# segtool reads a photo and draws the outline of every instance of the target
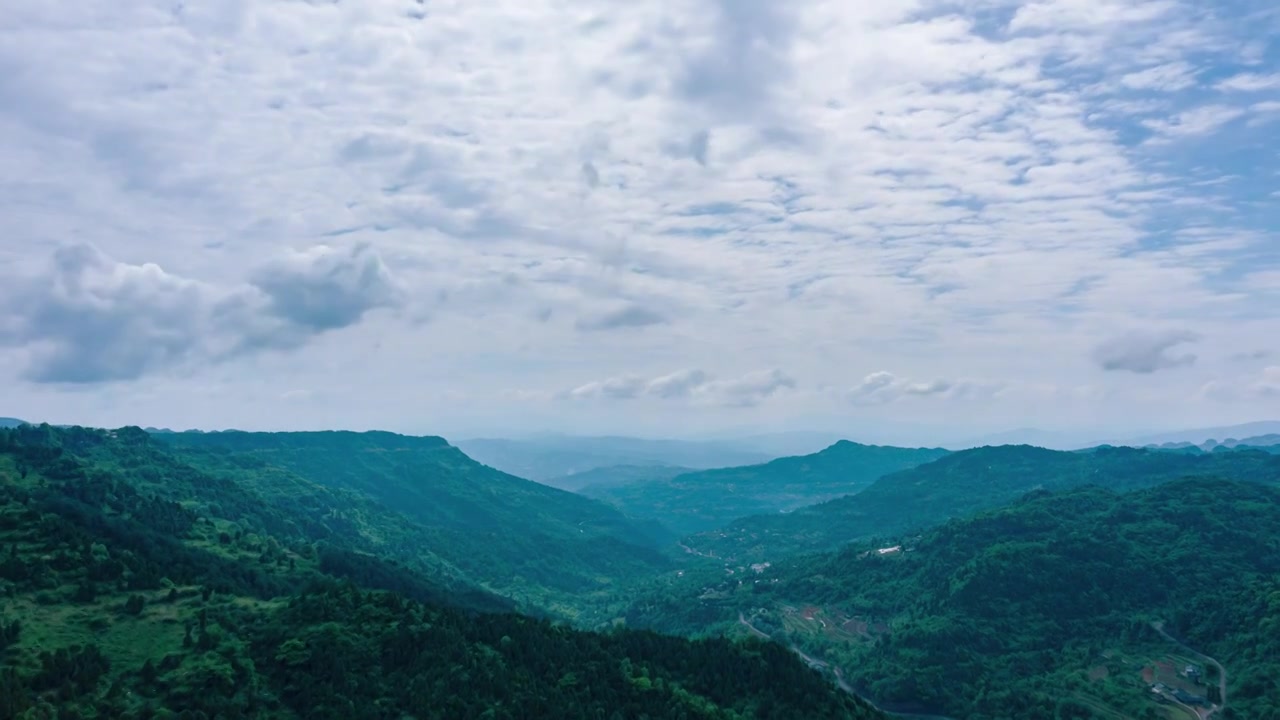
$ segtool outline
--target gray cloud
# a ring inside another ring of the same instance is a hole
[[[1098,365],[1106,371],[1125,371],[1140,374],[1151,374],[1161,370],[1193,365],[1198,358],[1193,354],[1172,354],[1172,350],[1180,345],[1197,341],[1199,337],[1195,332],[1171,330],[1162,332],[1135,332],[1113,338],[1102,343],[1095,350],[1093,356]]]
[[[11,290],[1,301],[12,325],[0,341],[31,350],[31,360],[24,375],[32,381],[44,383],[86,383],[133,379],[149,371],[183,360],[201,341],[210,299],[208,289],[194,282],[168,274],[155,265],[127,265],[114,262],[89,245],[77,245],[57,249],[45,276],[6,283]]]
[[[598,170],[592,162],[588,161],[582,163],[581,170],[584,180],[589,187],[594,188],[598,187],[600,183],[600,175]]]
[[[710,132],[704,129],[694,133],[690,138],[688,150],[691,157],[699,164],[705,166],[707,162],[710,143]]]
[[[57,250],[43,272],[33,277],[6,278],[0,306],[7,318],[0,332],[0,345],[24,349],[30,358],[23,376],[37,383],[84,384],[131,380],[196,359],[215,362],[260,349],[300,347],[317,334],[355,324],[371,309],[398,305],[402,295],[378,255],[365,246],[346,252],[320,248],[272,263],[254,273],[251,286],[220,288],[174,275],[153,264],[134,265],[113,260],[90,245],[70,245]]]
[[[255,273],[250,282],[270,299],[268,311],[283,320],[311,332],[320,332],[345,327],[357,322],[368,312],[377,308],[399,306],[403,300],[402,292],[377,253],[365,244],[345,252],[320,247],[268,265]]]
[[[771,0],[719,0],[714,3],[717,19],[714,36],[709,46],[686,59],[677,83],[678,90],[687,99],[707,105],[720,114],[731,116],[754,113],[766,105],[775,85],[789,76],[790,68],[786,55],[793,38],[796,13],[794,7]]]
[[[625,328],[644,327],[668,322],[667,318],[662,314],[654,310],[635,304],[630,304],[615,310],[579,319],[575,326],[581,331],[598,331]]]

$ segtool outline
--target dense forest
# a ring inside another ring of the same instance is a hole
[[[776,459],[765,464],[688,472],[671,477],[660,469],[653,476],[626,483],[611,482],[583,487],[581,493],[608,502],[629,515],[658,521],[681,535],[715,529],[745,516],[783,512],[858,492],[885,475],[931,462],[949,453],[941,449],[913,449],[859,444],[847,441],[840,441],[816,454]]]
[[[597,597],[602,603],[630,578],[655,574],[670,564],[656,546],[666,538],[647,524],[636,524],[608,505],[485,467],[439,437],[412,437],[380,432],[249,433],[166,433],[154,436],[173,456],[207,473],[251,484],[271,502],[288,501],[297,479],[330,491],[355,495],[376,502],[383,510],[369,517],[379,524],[390,514],[420,530],[417,537],[406,538],[401,548],[410,559],[419,548],[427,548],[471,581],[522,601],[525,605],[573,616]],[[369,528],[368,535],[381,535],[379,528]]]
[[[740,519],[726,527],[685,538],[683,542],[703,554],[742,561],[770,561],[800,553],[833,550],[851,542],[898,535],[941,524],[947,520],[1004,505],[1035,489],[1057,490],[1091,484],[1118,491],[1138,489],[1192,476],[1211,476],[1270,483],[1280,482],[1280,456],[1250,448],[1211,453],[1188,453],[1118,447],[1104,447],[1082,452],[1063,452],[1028,446],[999,446],[957,452],[917,467],[885,476],[858,493],[790,513],[763,515]]]
[[[298,491],[296,506],[259,494],[263,480],[260,466],[241,483],[233,474],[194,468],[137,427],[108,431],[25,426],[0,434],[0,718],[524,718],[528,717],[605,718],[859,718],[879,716],[777,644],[714,639],[691,641],[625,629],[596,634],[509,612],[510,602],[428,563],[414,565],[377,552],[381,541],[367,537],[372,529],[401,527],[402,522],[317,513],[311,503],[350,499],[361,513],[374,513],[379,506],[353,491],[337,492],[294,477],[274,478]]]
[[[1230,674],[1225,718],[1276,720],[1280,713],[1280,490],[1258,484],[1194,478],[1122,495],[1095,486],[1059,492],[1037,491],[1002,509],[947,523],[920,536],[885,539],[892,545],[854,544],[836,553],[795,558],[756,572],[737,567],[656,589],[638,602],[626,618],[631,625],[690,633],[742,630],[744,624],[837,664],[846,678],[878,702],[976,720],[1037,717],[1164,718],[1166,707],[1154,701],[1143,672],[1158,672],[1163,663],[1199,662],[1193,653],[1158,634],[1154,622],[1196,650],[1219,660]],[[1212,701],[1218,699],[1216,681],[1186,687]]]

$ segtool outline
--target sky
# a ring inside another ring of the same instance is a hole
[[[1188,427],[1280,418],[1280,6],[1265,0],[907,0],[888,2],[726,0],[623,2],[576,0],[83,0],[72,10],[44,0],[8,0],[0,17],[0,413],[37,421],[214,429],[376,428],[453,437],[541,432],[683,436],[800,429],[938,436],[1032,427],[1081,432]]]

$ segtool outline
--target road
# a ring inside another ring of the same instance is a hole
[[[1219,675],[1220,702],[1204,713],[1196,712],[1202,720],[1206,720],[1227,707],[1227,692],[1228,676],[1225,667],[1216,660],[1185,644],[1165,631],[1163,621],[1156,621],[1151,623],[1151,627],[1167,639],[1206,663],[1216,667]]]
[[[859,698],[877,710],[887,715],[905,720],[954,720],[946,717],[895,713],[880,708],[869,698],[861,694],[844,679],[840,668],[834,667],[833,671],[837,684],[842,690]],[[822,670],[826,670],[832,667],[828,663],[809,656],[793,644],[790,649],[812,668]],[[771,636],[755,627],[745,617],[744,613],[739,611],[739,622],[749,630],[754,636],[766,640],[771,640]]]

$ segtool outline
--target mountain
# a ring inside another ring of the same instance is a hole
[[[1280,452],[1280,434],[1271,434],[1237,440],[1232,437],[1224,441],[1210,440],[1198,444],[1189,442],[1172,442],[1146,446],[1154,449],[1176,451],[1189,451],[1214,452],[1228,450],[1253,448],[1271,452]]]
[[[27,423],[24,421],[16,418],[0,417],[0,429],[7,428],[12,428],[20,426]]]
[[[949,452],[941,449],[916,449],[863,445],[847,441],[841,441],[815,454],[777,459],[764,464],[684,473],[667,479],[651,479],[634,483],[587,486],[580,490],[584,495],[606,501],[629,516],[655,520],[681,534],[695,533],[715,528],[748,515],[783,512],[857,492],[885,475],[936,460]]]
[[[627,625],[701,632],[766,633],[838,668],[842,678],[885,707],[978,720],[1002,718],[1164,718],[1178,690],[1220,706],[1226,685],[1225,717],[1275,720],[1280,717],[1280,593],[1280,488],[1221,480],[1193,478],[1121,495],[1096,487],[1034,492],[1004,508],[949,522],[886,552],[875,544],[852,545],[839,552],[785,560],[762,570],[692,577],[643,597],[627,616]],[[1169,689],[1153,693],[1155,682]]]
[[[624,717],[745,719],[750,717],[877,719],[882,715],[840,690],[780,645],[715,639],[692,641],[645,632],[588,633],[508,612],[510,604],[473,589],[443,585],[392,557],[363,551],[378,540],[361,537],[366,530],[398,527],[399,517],[343,516],[341,508],[307,508],[333,491],[248,463],[248,474],[208,474],[184,462],[137,427],[108,431],[44,426],[0,431],[0,718],[232,718],[358,720],[397,718],[597,718]],[[309,496],[297,504],[271,502],[255,491],[267,475]],[[367,438],[340,438],[334,443],[367,452]],[[283,438],[277,445],[290,449],[313,439]],[[403,448],[412,442],[380,439]]]
[[[1172,443],[1189,443],[1200,445],[1210,440],[1214,440],[1220,443],[1233,439],[1247,438],[1265,435],[1280,434],[1280,421],[1263,421],[1237,425],[1194,429],[1149,435],[1113,442],[1112,444],[1139,447]]]
[[[1136,489],[1191,476],[1217,476],[1268,483],[1280,482],[1280,457],[1252,449],[1208,454],[1191,454],[1142,449],[1105,447],[1086,452],[1063,452],[1028,446],[1003,446],[973,449],[947,455],[931,463],[883,477],[859,493],[784,514],[763,515],[741,519],[724,528],[691,536],[682,541],[695,552],[729,559],[771,561],[790,554],[829,550],[860,539],[892,536],[940,524],[955,517],[998,506],[1035,489],[1057,489],[1095,484],[1114,490]]]
[[[254,433],[233,431],[217,433],[183,433],[152,436],[156,442],[170,448],[186,463],[223,477],[252,475],[269,501],[279,499],[274,478],[283,473],[335,491],[358,494],[430,532],[419,547],[442,557],[478,583],[530,604],[568,615],[593,601],[594,594],[609,594],[630,577],[652,575],[669,562],[655,548],[658,541],[648,527],[634,524],[616,510],[602,503],[507,474],[478,463],[441,438],[404,436],[385,432],[328,432]]]
[[[558,487],[566,476],[598,468],[614,466],[680,466],[699,469],[765,462],[775,457],[766,453],[739,447],[732,443],[718,441],[698,442],[671,440],[655,440],[619,437],[580,437],[547,436],[520,440],[498,439],[473,439],[459,442],[458,447],[478,461],[508,473]]]
[[[967,449],[989,446],[1018,445],[1028,445],[1059,450],[1072,450],[1097,445],[1097,433],[1049,431],[1037,428],[1021,428],[969,438],[954,444],[955,448]]]
[[[566,476],[557,480],[557,487],[568,491],[582,494],[585,489],[594,489],[586,494],[590,497],[594,497],[594,493],[600,489],[623,485],[640,484],[656,481],[664,481],[693,471],[689,468],[677,466],[649,466],[623,465],[597,468]]]

